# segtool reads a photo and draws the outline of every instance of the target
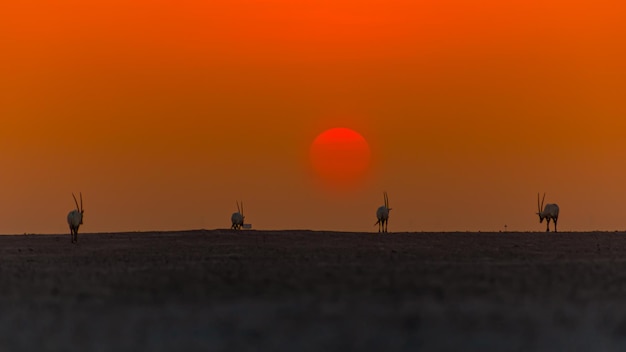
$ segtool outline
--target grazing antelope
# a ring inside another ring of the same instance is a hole
[[[69,212],[67,216],[67,221],[70,228],[71,233],[71,243],[77,243],[78,239],[77,238],[79,226],[83,224],[83,216],[84,212],[82,198],[82,193],[80,193],[80,208],[77,201],[73,193],[72,194],[76,205],[76,209]]]
[[[241,202],[241,209],[238,201],[237,204],[238,212],[233,213],[231,217],[231,220],[232,224],[231,228],[236,230],[241,229],[244,223],[245,216],[243,214],[243,202]]]
[[[378,232],[388,232],[387,229],[388,222],[389,216],[389,211],[390,211],[388,199],[387,192],[384,192],[384,205],[379,207],[376,212],[376,214],[378,221],[373,225],[379,225],[379,229]]]
[[[539,192],[538,195],[538,211],[537,216],[538,214],[541,224],[545,218],[547,221],[547,228],[546,232],[549,232],[549,228],[550,220],[554,220],[554,232],[557,232],[557,222],[559,214],[559,208],[557,204],[546,204],[545,207],[543,206],[545,198],[545,192],[541,203],[539,201]]]

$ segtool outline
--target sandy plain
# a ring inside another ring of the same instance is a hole
[[[617,351],[626,349],[626,233],[394,233],[386,234],[302,231],[257,231],[201,230],[196,231],[80,234],[78,245],[71,245],[69,235],[32,235],[0,236],[0,351],[320,351],[506,350],[510,351],[587,350]]]

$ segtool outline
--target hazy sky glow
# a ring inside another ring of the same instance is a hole
[[[626,5],[621,1],[482,1],[322,0],[134,1],[8,0],[0,4],[0,166],[0,233],[65,233],[65,215],[74,206],[70,193],[82,191],[85,199],[85,232],[229,227],[236,199],[246,203],[246,219],[259,229],[299,228],[374,231],[375,209],[382,204],[382,191],[388,191],[392,209],[389,231],[476,230],[543,230],[535,214],[537,192],[547,192],[547,201],[560,203],[560,230],[626,230],[626,167],[624,163],[626,120]],[[360,133],[370,145],[372,170],[367,181],[351,192],[339,195],[320,190],[309,162],[309,147],[316,136],[332,127],[348,127]]]

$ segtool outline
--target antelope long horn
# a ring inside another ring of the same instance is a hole
[[[242,217],[244,215],[244,211],[243,200],[241,203],[241,211]]]
[[[237,208],[239,213],[241,213],[240,206],[239,207],[239,203],[240,202],[236,201]]]
[[[75,202],[76,208],[78,210],[80,210],[77,200],[75,197],[76,196],[72,193],[73,198]]]
[[[541,204],[541,209],[543,210],[544,203],[545,199],[545,195],[547,194],[544,193]]]

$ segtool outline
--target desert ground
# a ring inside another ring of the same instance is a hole
[[[510,351],[587,350],[618,351],[626,349],[626,233],[610,232],[586,233],[346,233],[342,232],[198,230],[194,231],[80,234],[78,245],[71,245],[69,234],[0,236],[0,351],[322,351],[506,350]]]

